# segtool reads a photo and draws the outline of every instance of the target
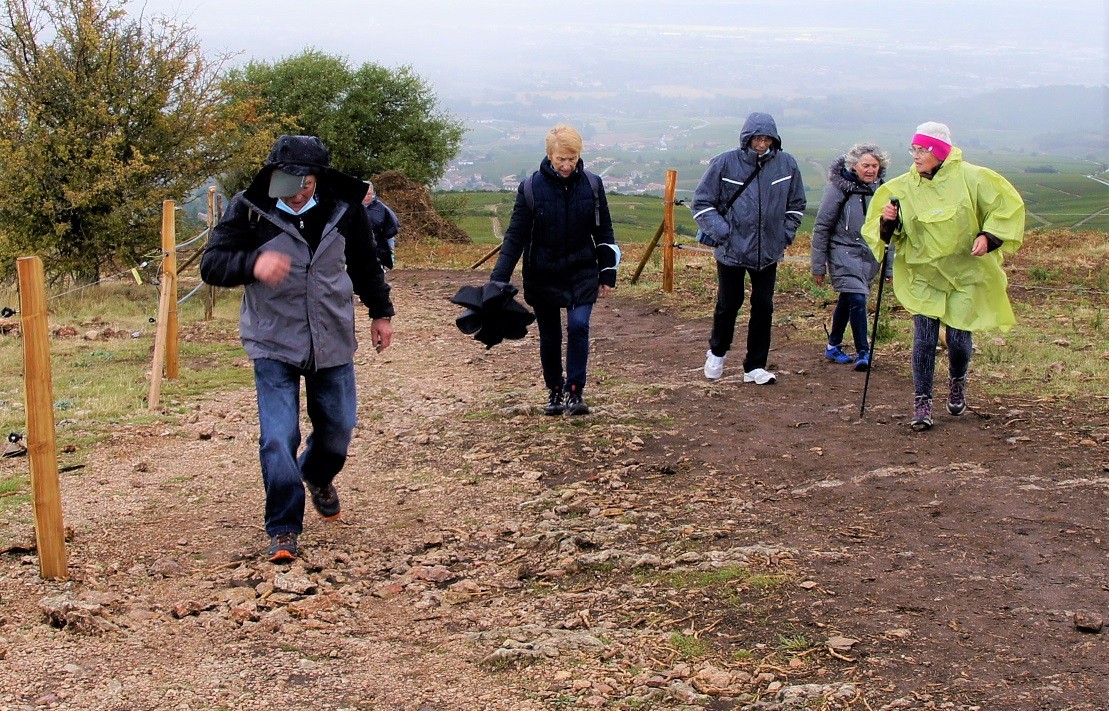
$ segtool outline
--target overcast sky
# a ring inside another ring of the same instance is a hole
[[[903,84],[937,91],[968,78],[983,89],[1052,84],[1106,84],[1106,0],[891,0],[884,2],[796,0],[352,0],[271,0],[267,2],[212,0],[135,0],[127,4],[129,11],[172,15],[194,28],[207,52],[236,52],[235,63],[276,60],[310,47],[348,58],[352,64],[410,65],[442,94],[474,90],[474,86],[514,88],[521,81],[544,81],[555,88],[571,80],[576,87],[638,72],[645,81],[714,90],[742,81],[771,93],[811,93],[820,85],[864,84],[867,74],[880,68]]]

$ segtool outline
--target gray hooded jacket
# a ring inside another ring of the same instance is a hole
[[[749,115],[742,129],[740,147],[714,157],[696,189],[691,210],[707,242],[715,246],[714,257],[723,264],[761,270],[781,260],[787,247],[793,242],[806,205],[804,188],[796,160],[783,150],[773,117],[769,114],[756,112]],[[751,137],[764,135],[772,137],[772,146],[762,158],[750,147]],[[727,202],[748,180],[752,182],[724,215]],[[757,161],[764,165],[755,177]]]
[[[882,168],[877,180],[868,186],[850,175],[843,155],[830,166],[827,185],[816,219],[812,236],[811,271],[813,275],[830,274],[832,290],[842,293],[869,293],[869,286],[880,267],[870,248],[860,233],[873,192],[882,184],[885,172]],[[892,273],[892,258],[887,269]]]

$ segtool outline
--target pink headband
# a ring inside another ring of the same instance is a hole
[[[932,153],[941,161],[946,160],[952,149],[951,145],[934,137],[927,135],[918,133],[913,136],[911,144],[931,149]]]

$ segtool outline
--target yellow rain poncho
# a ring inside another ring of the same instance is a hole
[[[993,329],[1008,330],[1016,322],[1007,294],[1007,278],[1002,266],[1005,254],[1014,253],[1023,242],[1026,209],[1020,196],[1008,181],[993,170],[963,162],[961,150],[954,147],[931,181],[923,177],[914,169],[883,184],[874,194],[862,232],[879,261],[885,247],[880,238],[880,219],[883,207],[896,197],[900,202],[900,225],[893,235],[895,249],[892,286],[899,301],[910,313],[936,318],[950,327],[973,332]],[[1001,247],[978,258],[970,253],[979,232],[988,232],[1002,241]]]

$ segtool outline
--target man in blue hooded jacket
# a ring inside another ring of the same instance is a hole
[[[389,270],[394,268],[396,238],[399,232],[400,224],[395,212],[391,208],[378,198],[373,182],[367,179],[365,183],[368,187],[367,193],[362,202],[369,218],[376,245],[376,253],[383,268]]]
[[[773,301],[777,265],[794,238],[806,205],[804,186],[795,158],[780,149],[782,145],[773,116],[756,111],[748,116],[741,131],[739,147],[714,157],[695,191],[692,213],[700,229],[699,240],[713,247],[717,263],[718,291],[711,334],[704,369],[705,377],[714,380],[722,377],[725,358],[732,345],[736,320],[744,300],[745,276],[751,276],[751,292],[746,354],[743,365],[744,381],[761,385],[776,382],[776,376],[765,369],[770,348]]]
[[[240,318],[240,337],[254,368],[259,413],[261,469],[266,492],[265,529],[270,538],[268,560],[278,564],[296,560],[307,488],[316,511],[327,520],[340,518],[340,502],[333,480],[344,466],[356,421],[354,294],[367,306],[371,320],[370,338],[378,353],[391,345],[393,308],[367,215],[361,204],[367,186],[361,181],[331,168],[329,149],[315,136],[281,136],[274,145],[265,164],[246,190],[236,195],[213,232],[200,263],[204,282],[225,287],[244,286]],[[300,380],[304,381],[307,412],[312,428],[300,456]]]

